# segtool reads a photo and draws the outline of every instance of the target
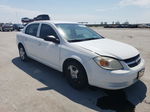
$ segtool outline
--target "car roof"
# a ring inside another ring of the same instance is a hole
[[[59,24],[79,24],[75,22],[71,22],[61,21],[57,21],[45,20],[41,21],[43,20],[38,20],[40,21],[35,21],[31,23],[46,23]]]

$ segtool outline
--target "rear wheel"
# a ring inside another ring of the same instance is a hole
[[[70,61],[72,62],[68,62],[65,66],[64,72],[67,79],[67,80],[72,87],[79,90],[84,89],[86,86],[87,88],[88,82],[86,72],[84,68],[79,62],[75,61]]]
[[[27,61],[28,58],[24,48],[21,44],[19,47],[19,51],[20,59],[23,61]]]

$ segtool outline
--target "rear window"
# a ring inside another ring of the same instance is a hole
[[[38,23],[34,23],[36,24],[31,24],[28,26],[27,27],[25,31],[25,35],[26,34],[33,36],[37,36],[37,33],[39,25]]]

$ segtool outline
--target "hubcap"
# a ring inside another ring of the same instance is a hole
[[[20,48],[19,52],[21,59],[24,59],[25,58],[24,54],[25,55],[24,49],[22,48]]]
[[[73,79],[77,79],[78,78],[78,74],[79,72],[78,68],[72,65],[68,66],[68,68],[69,72],[70,70],[70,74]]]

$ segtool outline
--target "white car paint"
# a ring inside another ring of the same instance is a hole
[[[26,26],[23,31],[17,34],[17,44],[21,43],[24,47],[28,56],[34,59],[55,69],[62,72],[63,70],[63,65],[64,61],[70,58],[76,59],[78,61],[82,64],[86,71],[88,79],[89,84],[95,86],[108,89],[119,89],[127,87],[133,84],[138,80],[137,77],[139,71],[145,68],[144,63],[144,61],[141,57],[141,63],[136,66],[132,68],[131,68],[123,61],[121,61],[122,60],[131,58],[139,54],[139,51],[133,47],[129,45],[123,43],[108,39],[101,39],[93,40],[78,42],[70,43],[63,38],[59,32],[55,25],[55,23],[61,23],[70,24],[70,22],[63,22],[45,21],[41,21],[39,22],[35,22],[33,23],[47,24],[51,26],[56,32],[60,40],[60,44],[54,44],[56,43],[46,41],[42,39],[27,35],[25,32]],[[112,57],[120,60],[121,65],[125,68],[122,70],[106,70],[97,65],[93,59],[99,55]],[[39,36],[40,26],[38,30],[37,36]],[[73,23],[76,24],[78,23]]]
[[[98,39],[100,40],[95,40],[80,42],[74,43],[72,44],[78,45],[86,49],[88,49],[97,53],[104,56],[108,56],[113,57],[119,59],[127,59],[127,58],[135,56],[139,54],[139,52],[133,47],[129,45],[123,43],[108,39]]]

